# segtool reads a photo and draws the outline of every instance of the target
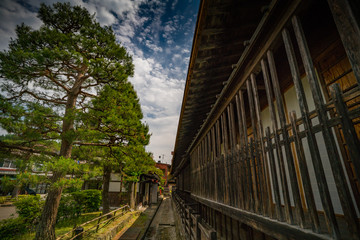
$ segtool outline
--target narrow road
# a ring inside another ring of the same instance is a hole
[[[11,217],[15,218],[19,215],[16,213],[16,209],[15,206],[8,206],[4,207],[0,207],[0,220],[11,218]]]
[[[166,199],[165,197],[158,210],[158,211],[151,224],[148,231],[145,236],[145,240],[181,240],[179,236],[179,234],[177,234],[175,223],[173,210],[171,204],[171,198],[167,197]]]

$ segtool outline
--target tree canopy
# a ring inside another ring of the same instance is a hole
[[[78,6],[72,6],[68,3],[56,3],[51,6],[42,4],[37,15],[44,24],[37,30],[23,24],[16,27],[16,37],[10,41],[8,50],[0,51],[0,68],[1,86],[0,107],[1,115],[0,124],[13,138],[1,139],[0,150],[15,153],[34,153],[48,160],[48,166],[52,173],[52,186],[49,190],[39,225],[37,229],[36,239],[55,239],[54,229],[57,211],[63,187],[59,182],[67,172],[67,168],[74,169],[72,157],[81,158],[86,155],[81,150],[91,148],[94,161],[97,157],[104,157],[113,163],[122,156],[129,156],[130,149],[146,152],[138,146],[147,144],[149,140],[148,127],[141,122],[142,114],[136,93],[127,78],[133,75],[134,69],[131,57],[117,41],[111,27],[101,26],[85,8]],[[73,146],[80,147],[73,152]]]

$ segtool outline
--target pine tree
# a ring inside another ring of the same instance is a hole
[[[38,15],[43,24],[39,29],[35,30],[24,24],[16,27],[16,38],[11,40],[8,50],[0,52],[0,76],[4,79],[1,84],[1,98],[2,116],[1,125],[8,133],[26,137],[23,142],[0,143],[0,148],[19,149],[25,151],[51,154],[63,161],[71,158],[73,145],[78,136],[76,129],[76,119],[79,112],[87,110],[85,105],[100,91],[109,84],[126,82],[128,76],[133,75],[133,67],[132,60],[124,48],[117,43],[111,27],[102,27],[85,8],[78,6],[72,6],[68,3],[56,3],[52,6],[41,5]],[[53,169],[52,186],[49,190],[36,235],[36,239],[55,239],[55,224],[58,207],[63,187],[55,183],[67,174],[65,169],[59,170]],[[33,125],[28,125],[25,119],[30,119]],[[56,148],[57,138],[60,143],[60,149]]]
[[[142,157],[141,154],[145,152],[145,147],[149,142],[148,126],[140,121],[143,117],[138,99],[135,91],[130,82],[113,84],[106,86],[100,94],[98,98],[94,99],[88,106],[88,110],[81,115],[81,128],[79,140],[75,143],[80,149],[83,154],[82,158],[92,161],[103,168],[103,214],[108,213],[110,209],[109,202],[109,186],[111,173],[115,171],[121,172],[128,163]],[[154,160],[151,164],[154,165]]]

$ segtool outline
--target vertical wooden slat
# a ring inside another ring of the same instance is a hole
[[[289,193],[287,180],[286,176],[284,163],[282,149],[280,143],[279,135],[277,133],[277,121],[274,107],[273,102],[273,97],[271,89],[269,74],[266,62],[267,61],[263,60],[261,62],[264,79],[266,93],[268,102],[271,120],[272,130],[273,128],[276,149],[278,164],[279,162],[279,169],[280,171],[281,183],[286,215],[286,221],[292,224],[293,220],[291,209]]]
[[[241,89],[239,92],[239,98],[241,114],[242,122],[243,126],[242,128],[243,132],[242,137],[243,135],[243,142],[245,157],[246,166],[247,172],[246,170],[247,176],[247,180],[248,198],[246,198],[247,202],[247,209],[249,210],[253,210],[253,204],[254,200],[252,184],[251,171],[249,151],[248,143],[247,128],[246,121],[245,108],[244,101],[243,92]]]
[[[235,181],[234,170],[234,159],[235,161],[234,152],[235,147],[234,134],[234,129],[232,121],[232,112],[231,114],[232,108],[231,110],[232,106],[233,105],[229,104],[226,109],[227,113],[227,118],[229,138],[229,142],[230,146],[228,163],[229,169],[229,179],[232,186],[229,190],[230,192],[230,204],[231,206],[235,206],[235,193],[237,189],[237,185]]]
[[[240,185],[238,181],[238,173],[237,169],[238,163],[237,155],[236,142],[236,131],[234,115],[234,108],[233,103],[230,103],[229,108],[228,106],[229,124],[229,130],[231,137],[232,141],[231,152],[231,159],[232,157],[231,164],[232,178],[232,182],[234,185],[232,189],[233,206],[238,206],[238,197],[240,190]]]
[[[246,153],[242,150],[244,149],[243,142],[244,144],[243,132],[242,127],[243,129],[241,113],[241,108],[240,104],[239,97],[237,94],[235,98],[236,102],[236,109],[238,120],[239,135],[240,137],[239,141],[240,145],[239,156],[239,165],[240,183],[242,191],[240,191],[240,205],[243,210],[245,207],[244,202],[246,198],[245,194],[247,193],[246,182],[246,171],[244,161],[245,163]]]
[[[200,146],[200,177],[201,181],[199,182],[201,182],[200,191],[200,195],[203,196],[204,191],[204,187],[203,170],[204,154],[204,145],[202,140],[200,143],[201,148]]]
[[[304,33],[298,18],[295,15],[292,20],[294,29],[300,52],[313,97],[315,104],[324,139],[332,170],[340,199],[344,214],[346,220],[349,228],[349,232],[355,237],[360,235],[360,229],[351,195],[348,187],[343,169],[337,149],[334,137],[328,122],[327,114],[324,102],[311,57]]]
[[[331,86],[331,93],[338,116],[340,116],[340,120],[343,134],[352,160],[355,172],[358,179],[360,179],[360,142],[357,136],[353,123],[349,117],[349,113],[348,109],[346,105],[343,101],[340,88],[338,83],[336,83]]]
[[[201,196],[203,196],[204,192],[204,178],[203,173],[204,157],[204,142],[202,141],[200,142],[201,150],[201,160],[200,171],[201,185],[200,190],[201,188],[200,195]]]
[[[208,160],[207,167],[208,175],[207,173],[208,179],[208,184],[210,184],[209,198],[212,199],[213,199],[213,195],[214,195],[213,191],[214,187],[213,178],[212,165],[212,160],[211,151],[212,153],[211,144],[211,135],[210,130],[207,134],[207,138],[208,152]]]
[[[222,129],[222,136],[224,147],[224,171],[225,189],[224,187],[225,193],[225,199],[224,203],[229,204],[229,195],[230,185],[229,174],[228,157],[229,159],[228,152],[228,136],[226,116],[225,112],[224,112],[221,117]]]
[[[328,0],[329,5],[333,15],[337,28],[345,49],[351,65],[359,86],[360,86],[360,30],[360,24],[356,17],[358,17],[359,13],[354,11],[359,10],[360,5],[358,0]],[[357,4],[357,9],[353,7]]]
[[[308,210],[310,215],[312,230],[318,233],[320,232],[320,226],[318,214],[317,212],[314,198],[311,184],[308,169],[304,151],[301,139],[299,135],[299,129],[297,125],[296,124],[296,115],[294,111],[290,113],[290,119],[294,138],[295,146],[298,158],[299,166],[301,174],[302,180],[304,186],[304,190],[306,198],[306,202],[308,207]]]
[[[206,198],[210,197],[207,195],[209,194],[208,187],[209,182],[207,180],[207,174],[208,156],[207,139],[205,136],[203,140],[204,152],[204,159],[203,170],[204,188],[204,192],[203,196]]]
[[[233,131],[232,127],[230,109],[230,105],[228,105],[226,110],[227,118],[227,132],[228,134],[230,151],[228,151],[228,166],[229,182],[232,186],[229,189],[229,204],[232,206],[234,206],[234,191],[236,186],[234,186],[235,184],[233,176],[233,152],[234,146],[233,135]]]
[[[236,136],[236,132],[234,113],[234,105],[231,101],[229,108],[230,123],[229,123],[231,127],[231,131],[230,131],[231,133],[232,139],[233,143],[232,141],[232,146],[233,150],[235,150],[237,141]]]
[[[252,157],[252,161],[253,169],[252,173],[255,180],[254,185],[255,208],[255,212],[257,212],[262,213],[262,204],[261,206],[262,200],[261,195],[262,191],[262,187],[263,183],[261,177],[262,176],[260,171],[258,171],[259,169],[259,155],[257,149],[257,143],[258,139],[257,134],[257,130],[255,122],[256,121],[254,107],[255,109],[254,102],[251,84],[249,78],[246,82],[247,89],[250,114],[252,130],[253,134],[253,138],[255,141],[251,147],[251,151],[253,151]]]
[[[221,202],[223,202],[224,196],[224,178],[222,168],[223,167],[222,164],[221,143],[221,139],[220,141],[221,136],[220,131],[220,122],[219,119],[216,123],[216,135],[217,151],[218,153],[217,158],[217,162],[216,167],[218,174],[217,182],[218,186],[218,200]]]
[[[257,177],[256,168],[256,162],[255,149],[253,137],[250,137],[249,147],[249,151],[251,163],[250,163],[252,179],[252,186],[254,193],[254,204],[255,202],[254,209],[253,209],[255,213],[260,213],[259,205],[259,197],[258,193],[259,189],[258,189],[260,184]]]
[[[271,175],[273,186],[275,201],[275,210],[277,217],[280,221],[284,221],[281,206],[280,192],[279,189],[277,174],[275,163],[275,159],[274,157],[272,141],[270,135],[270,129],[268,126],[266,129],[267,150],[267,151],[269,155],[269,159],[270,165]]]
[[[311,155],[312,162],[314,167],[315,175],[317,180],[317,184],[321,197],[321,199],[325,214],[325,218],[329,231],[333,236],[335,238],[340,238],[339,230],[335,216],[333,207],[324,171],[323,166],[316,139],[315,134],[312,129],[312,125],[311,120],[309,117],[309,111],[303,86],[300,77],[298,66],[296,60],[295,54],[290,37],[288,31],[284,28],[283,34],[283,38],[288,59],[296,93],[299,104],[304,126],[305,132],[306,137]]]
[[[289,136],[286,127],[286,121],[285,108],[282,96],[277,74],[276,72],[276,68],[273,55],[271,51],[268,51],[267,55],[269,63],[271,76],[273,87],[274,93],[276,100],[282,135],[283,138],[286,157],[290,182],[292,190],[293,199],[294,199],[295,208],[297,215],[297,221],[301,227],[304,227],[304,214],[301,201],[300,194],[295,167],[294,160],[290,146]]]
[[[210,185],[210,199],[214,200],[214,184],[215,186],[214,180],[213,163],[213,153],[211,137],[211,129],[207,134],[207,139],[209,152],[208,169],[208,181]]]
[[[217,177],[216,160],[217,159],[216,156],[217,154],[216,149],[215,132],[215,127],[214,125],[211,129],[211,138],[213,153],[213,159],[212,159],[214,178],[214,194],[213,199],[216,201],[218,201],[217,194],[218,190],[217,181]]]
[[[251,73],[251,80],[252,88],[254,96],[255,109],[257,121],[258,130],[258,134],[261,150],[261,161],[260,161],[263,178],[263,184],[264,182],[262,194],[263,192],[263,205],[264,213],[266,216],[270,213],[270,209],[269,209],[271,202],[271,191],[268,190],[270,189],[269,182],[270,180],[268,174],[267,163],[267,159],[265,151],[264,142],[263,137],[264,139],[264,134],[262,122],[260,114],[261,111],[257,85],[255,75]]]
[[[198,194],[201,195],[202,180],[201,177],[201,152],[202,154],[201,149],[202,151],[201,146],[201,144],[199,144],[198,155],[199,162],[198,165],[198,177],[199,181],[198,186]]]

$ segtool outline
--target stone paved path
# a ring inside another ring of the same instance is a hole
[[[1,220],[13,217],[14,218],[16,218],[18,216],[16,212],[15,206],[8,206],[4,207],[0,207],[0,220]],[[14,214],[14,216],[10,216],[13,214]]]
[[[118,233],[113,239],[116,240],[133,240],[140,239],[146,231],[146,227],[150,224],[151,219],[153,218],[158,207],[158,204],[153,204],[152,206],[147,208],[144,212],[142,212],[135,222],[131,223],[131,226],[127,227]]]
[[[177,235],[173,210],[171,204],[171,199],[169,198],[164,198],[164,199],[154,219],[153,220],[145,237],[145,240],[180,240],[179,236]]]

